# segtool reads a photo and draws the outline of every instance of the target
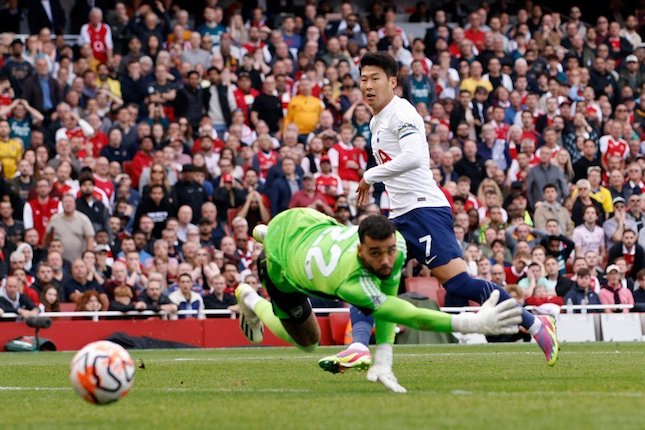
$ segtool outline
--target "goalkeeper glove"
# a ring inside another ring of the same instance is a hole
[[[392,352],[392,344],[379,344],[376,348],[373,365],[369,369],[367,373],[367,379],[372,382],[379,382],[381,383],[390,390],[396,393],[406,393],[407,391],[404,387],[399,384],[397,379],[392,370],[393,353]]]
[[[480,333],[488,335],[511,334],[516,334],[519,330],[519,324],[522,320],[521,315],[521,309],[515,299],[508,299],[501,303],[498,303],[500,292],[495,289],[491,294],[488,300],[483,303],[479,312],[475,313],[466,312],[453,316],[452,321],[452,326],[454,331],[464,333]]]

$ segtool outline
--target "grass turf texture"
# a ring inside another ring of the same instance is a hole
[[[367,382],[364,371],[333,375],[318,369],[317,359],[339,349],[319,348],[316,354],[307,355],[295,349],[277,348],[129,351],[136,362],[143,360],[146,369],[138,368],[133,389],[125,399],[109,406],[95,406],[85,402],[73,392],[68,380],[68,367],[73,353],[0,353],[0,420],[2,428],[67,429],[219,429],[224,428],[257,429],[331,429],[335,428],[368,429],[448,428],[483,429],[543,429],[642,428],[645,405],[645,344],[597,344],[565,344],[556,368],[549,368],[535,345],[433,346],[396,347],[394,369],[400,382],[409,392],[403,395],[390,394],[381,384]]]

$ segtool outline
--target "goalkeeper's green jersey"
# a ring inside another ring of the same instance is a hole
[[[383,281],[365,268],[358,257],[357,248],[359,241],[357,226],[349,227],[339,224],[332,218],[312,209],[304,208],[297,208],[282,212],[269,223],[267,234],[264,240],[264,252],[267,258],[267,266],[270,278],[279,290],[286,292],[300,292],[317,297],[339,299],[368,311],[376,310],[384,301],[387,295],[396,295],[400,284],[401,271],[406,259],[406,244],[400,233],[396,233],[398,253],[390,277]]]

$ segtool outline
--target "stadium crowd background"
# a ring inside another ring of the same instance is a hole
[[[645,109],[639,102],[645,88],[645,45],[642,39],[643,9],[600,16],[591,24],[578,6],[561,13],[543,10],[539,3],[497,3],[469,9],[457,1],[447,9],[430,9],[431,2],[419,2],[414,10],[396,10],[393,2],[376,2],[359,11],[347,1],[332,9],[327,2],[308,2],[297,15],[291,2],[190,3],[190,12],[174,1],[118,1],[93,10],[86,1],[27,1],[28,13],[14,0],[0,10],[0,262],[0,312],[31,313],[60,310],[60,304],[74,302],[78,310],[120,310],[235,309],[234,289],[242,280],[260,289],[255,262],[262,247],[249,236],[254,226],[290,207],[313,207],[349,225],[372,213],[388,213],[389,203],[383,186],[374,186],[373,204],[358,209],[354,192],[364,170],[375,163],[369,147],[371,110],[360,99],[358,62],[365,51],[388,50],[400,64],[397,94],[410,100],[424,118],[434,176],[451,202],[457,235],[472,274],[505,286],[517,299],[528,304],[636,303],[635,310],[645,306],[645,126]],[[408,21],[431,23],[424,38],[410,38],[401,27],[403,13]],[[405,276],[429,276],[427,269],[411,261]],[[22,15],[26,14],[30,35],[17,38]],[[80,35],[76,44],[62,34]],[[446,305],[463,303],[449,296]]]

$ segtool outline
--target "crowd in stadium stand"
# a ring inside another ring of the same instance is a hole
[[[254,227],[290,207],[311,207],[336,218],[341,224],[356,224],[368,214],[389,212],[389,200],[382,184],[376,184],[368,207],[356,208],[356,189],[363,172],[376,163],[370,149],[370,109],[362,100],[358,65],[363,52],[387,50],[400,64],[396,94],[411,101],[425,121],[432,172],[453,206],[456,233],[472,275],[499,283],[525,304],[633,304],[645,308],[645,135],[643,9],[588,19],[583,6],[560,12],[544,11],[538,2],[501,2],[469,10],[458,2],[449,9],[434,10],[431,2],[419,2],[413,11],[395,10],[392,1],[375,2],[365,11],[345,1],[332,11],[327,2],[308,1],[297,15],[284,12],[291,2],[265,1],[236,3],[155,1],[116,1],[109,9],[89,8],[90,1],[27,1],[28,12],[11,0],[0,11],[0,266],[0,313],[17,312],[22,316],[61,309],[61,303],[75,303],[77,310],[164,310],[237,309],[232,292],[241,281],[261,289],[255,266],[261,246],[250,237]],[[431,22],[424,38],[412,38],[401,26],[404,11],[411,22]],[[405,276],[429,276],[428,269],[411,260]],[[30,35],[20,36],[21,16],[27,16]],[[447,304],[462,304],[448,296]]]

